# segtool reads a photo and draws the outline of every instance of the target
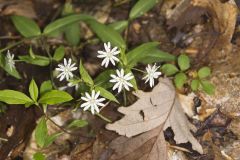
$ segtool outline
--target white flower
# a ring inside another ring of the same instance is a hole
[[[67,59],[65,58],[64,58],[64,64],[59,64],[57,69],[56,67],[56,70],[62,72],[56,77],[61,79],[59,80],[61,81],[65,78],[66,80],[70,80],[68,79],[73,77],[72,71],[78,70],[76,69],[78,68],[73,66],[75,66],[75,63],[72,64],[72,60],[70,58],[67,63]]]
[[[7,64],[9,67],[12,72],[13,67],[14,69],[15,67],[14,54],[11,54],[9,50],[8,50],[6,58],[7,62]]]
[[[127,90],[129,91],[129,87],[133,87],[133,85],[129,82],[128,81],[134,78],[131,73],[129,73],[125,75],[124,76],[124,71],[122,68],[121,71],[117,70],[116,69],[117,76],[115,75],[111,75],[113,74],[109,75],[114,79],[109,80],[111,81],[109,82],[116,83],[113,87],[113,89],[114,91],[117,87],[118,89],[118,93],[121,92],[121,91],[123,87]]]
[[[104,43],[104,45],[105,51],[98,51],[98,54],[100,54],[96,57],[101,58],[103,58],[103,60],[101,64],[102,66],[106,65],[104,66],[107,67],[109,63],[110,60],[111,62],[115,67],[115,61],[118,62],[119,62],[119,59],[115,56],[117,55],[121,52],[118,49],[118,47],[113,47],[115,48],[111,49],[111,45],[109,41],[108,43]]]
[[[91,97],[86,91],[85,96],[86,97],[81,97],[82,100],[86,101],[85,103],[81,104],[81,107],[85,109],[82,109],[85,111],[89,109],[90,108],[92,114],[96,113],[95,112],[95,110],[98,114],[100,111],[98,107],[101,106],[102,106],[102,107],[106,105],[102,103],[105,99],[106,98],[98,98],[100,94],[100,91],[98,91],[95,95],[95,90],[92,90],[92,92]]]
[[[160,66],[156,66],[156,64],[153,64],[155,65],[151,67],[148,63],[148,66],[146,67],[147,75],[142,78],[147,81],[145,81],[146,84],[149,80],[150,86],[151,87],[155,86],[154,85],[154,79],[156,79],[162,74],[161,72],[157,72],[157,71]]]
[[[75,90],[78,90],[79,86],[79,84],[78,83],[70,82],[66,85],[69,87],[75,87]]]

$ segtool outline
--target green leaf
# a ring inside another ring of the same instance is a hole
[[[84,93],[89,91],[90,89],[90,88],[86,83],[80,82],[79,85],[77,94],[78,93]]]
[[[68,43],[72,45],[73,46],[77,46],[79,44],[80,40],[80,36],[81,32],[79,23],[74,23],[66,27],[65,31],[64,31],[65,33],[65,37]]]
[[[90,19],[94,19],[92,17],[84,14],[76,14],[68,16],[67,16],[63,18],[58,19],[55,21],[51,23],[46,26],[43,32],[45,34],[49,34],[65,27],[73,23],[80,21],[85,21]]]
[[[63,33],[65,28],[61,28],[59,29],[54,31],[46,35],[49,37],[52,38],[58,38],[62,36],[62,32]]]
[[[31,103],[32,101],[28,96],[21,92],[12,90],[1,90],[0,93],[0,101],[4,102],[8,104],[22,104]]]
[[[183,54],[179,56],[178,59],[178,64],[180,68],[181,71],[185,71],[185,70],[189,69],[190,65],[190,61],[188,56]]]
[[[176,59],[176,57],[175,56],[168,53],[160,50],[156,48],[152,48],[154,49],[149,50],[149,53],[147,57],[142,58],[140,62],[144,64],[149,64],[159,62],[168,62],[175,61]]]
[[[41,31],[37,24],[32,20],[26,17],[20,16],[11,16],[11,18],[14,24],[17,29],[21,34],[22,35],[25,37],[29,38],[30,37],[39,36],[41,33]]]
[[[164,64],[161,68],[161,70],[165,75],[170,76],[174,75],[175,74],[179,71],[177,67],[175,65],[171,64]]]
[[[35,81],[33,80],[35,79],[32,79],[29,86],[29,92],[32,99],[36,102],[38,98],[38,93],[39,95],[38,91],[39,93],[38,88],[38,87]]]
[[[3,113],[5,113],[6,112],[7,106],[5,103],[0,102],[0,114]]]
[[[33,160],[46,160],[45,154],[44,156],[42,153],[38,152],[33,155]]]
[[[174,61],[176,57],[166,52],[164,52],[158,49],[157,46],[160,44],[157,42],[149,42],[144,44],[143,44],[137,47],[126,54],[128,62],[128,67],[131,68],[135,66],[136,64],[140,62],[141,63],[148,64],[156,62],[169,61]]]
[[[181,89],[186,82],[187,81],[187,77],[185,73],[179,72],[181,73],[176,74],[174,78],[174,82],[176,87],[179,89]]]
[[[94,79],[94,83],[97,85],[99,85],[104,88],[107,89],[107,88],[111,88],[113,85],[113,83],[110,83],[109,80],[111,79],[110,75],[113,74],[115,74],[115,71],[112,69],[108,69],[102,72]]]
[[[17,68],[12,68],[11,70],[10,66],[6,63],[6,59],[7,59],[1,52],[0,54],[0,67],[4,69],[7,73],[14,77],[18,79],[21,79],[21,77],[19,73],[16,69]]]
[[[42,117],[36,127],[35,132],[35,137],[37,145],[42,148],[43,146],[44,148],[46,138],[48,137],[48,132],[45,118],[43,117]]]
[[[52,90],[53,87],[51,82],[52,81],[48,80],[46,81],[45,81],[41,84],[40,89],[40,93],[41,95],[47,92]]]
[[[55,51],[53,57],[54,60],[59,62],[60,61],[62,60],[65,54],[65,50],[64,46],[59,46]]]
[[[64,30],[65,37],[68,43],[73,46],[77,46],[78,45],[80,41],[80,37],[81,31],[80,26],[78,22],[75,22],[70,25],[66,26]],[[68,15],[68,16],[74,13],[74,11],[73,6],[71,2],[66,2],[64,5],[64,10],[63,8],[62,15],[64,16]]]
[[[138,90],[137,81],[136,83],[136,78],[134,76],[134,78],[130,80],[130,82],[133,86],[134,90]],[[132,73],[132,75],[133,75],[133,74]]]
[[[19,59],[27,63],[40,66],[48,66],[50,62],[49,58],[44,56],[36,55],[35,56],[34,60],[31,56],[27,55],[24,55],[26,56],[18,56]]]
[[[212,84],[208,81],[204,81],[206,80],[202,81],[201,82],[201,86],[202,84],[203,91],[210,95],[213,95],[215,91],[215,88],[213,84]]]
[[[31,57],[31,58],[35,59],[36,58],[34,53],[32,49],[32,47],[30,47],[29,50],[29,54]]]
[[[119,103],[115,96],[110,92],[107,90],[101,87],[98,86],[96,87],[95,88],[96,91],[100,91],[100,95],[105,98],[115,102],[118,103]]]
[[[137,90],[138,90],[138,88],[136,80],[134,75],[130,69],[126,69],[126,74],[131,73],[133,77],[134,78],[129,81],[133,86],[134,89]]]
[[[124,50],[121,50],[120,55],[120,65],[126,66],[127,64],[128,66],[128,62],[127,57]],[[121,63],[122,63],[122,64],[121,65]]]
[[[86,70],[83,65],[81,59],[80,62],[79,69],[81,77],[85,83],[87,83],[91,85],[94,85],[94,83],[91,77]]]
[[[110,24],[108,26],[112,27],[114,30],[120,33],[122,33],[124,30],[125,29],[128,27],[128,21],[127,20],[123,20],[121,21],[117,21]]]
[[[36,103],[33,101],[25,104],[24,103],[25,108],[27,108]]]
[[[150,50],[157,47],[160,44],[157,42],[147,42],[149,43],[145,43],[137,47],[130,51],[126,54],[128,62],[128,64],[136,63],[145,57],[147,57],[149,54],[149,50]]]
[[[80,128],[84,127],[88,125],[88,122],[85,120],[80,120],[76,119],[78,120],[73,120],[68,126],[68,128],[74,128],[75,127]]]
[[[58,90],[52,90],[48,92],[47,92],[41,96],[40,100],[39,98],[39,103],[44,104],[54,105],[57,104],[66,102],[71,100],[74,98],[71,95],[66,92]]]
[[[211,73],[211,71],[209,67],[202,67],[200,70],[199,68],[198,75],[200,79],[208,77]]]
[[[74,13],[73,4],[70,2],[65,2],[64,7],[62,11],[62,15],[68,15],[72,13]]]
[[[134,19],[140,16],[141,16],[151,9],[161,1],[162,0],[139,0],[133,7],[130,12],[129,18],[132,19]]]
[[[194,80],[192,80],[191,83],[191,89],[194,91],[198,90],[200,83],[200,81],[196,79]]]
[[[112,42],[110,43],[114,46],[117,46],[123,49],[127,48],[126,47],[126,44],[121,35],[116,31],[110,27],[100,23],[95,20],[88,20],[90,21],[86,21],[86,22],[90,27],[97,35],[103,42]]]
[[[51,135],[46,137],[44,144],[44,147],[47,147],[53,143],[56,139],[58,137],[62,134],[64,133],[61,132],[59,133],[55,133]]]

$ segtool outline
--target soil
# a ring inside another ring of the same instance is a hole
[[[191,153],[180,150],[180,154],[184,155],[185,159],[194,160],[223,160],[230,156],[233,160],[240,160],[240,136],[238,131],[240,130],[240,103],[239,99],[240,89],[240,52],[239,21],[234,22],[233,34],[224,39],[216,29],[211,12],[214,8],[210,8],[210,11],[205,8],[197,8],[186,10],[187,15],[193,14],[189,17],[181,13],[182,19],[173,22],[167,18],[167,15],[174,10],[179,3],[177,0],[165,0],[160,3],[149,12],[143,16],[133,21],[129,27],[127,37],[129,49],[133,48],[140,44],[151,41],[156,41],[160,42],[160,49],[171,54],[177,55],[183,52],[188,54],[192,59],[193,70],[201,66],[206,65],[211,66],[213,74],[210,79],[216,87],[216,92],[214,96],[209,96],[203,93],[197,93],[197,97],[202,101],[202,108],[215,108],[216,111],[201,121],[197,121],[189,117],[198,130],[194,136],[201,142],[205,153],[201,155],[193,151],[190,144],[181,144],[179,148],[185,148]],[[49,159],[98,160],[107,160],[113,152],[108,146],[111,140],[118,136],[116,133],[108,131],[104,129],[106,122],[89,114],[82,114],[79,110],[74,115],[68,107],[51,106],[50,115],[59,118],[65,122],[78,117],[88,119],[90,126],[86,129],[75,131],[75,135],[70,135],[66,134],[50,148],[44,151],[49,157]],[[31,148],[31,144],[34,143],[32,134],[37,122],[42,113],[37,107],[26,108],[20,105],[8,105],[3,113],[0,113],[0,137],[9,141],[0,141],[0,160],[20,160],[29,156],[35,150]],[[30,7],[26,10],[20,5],[19,1],[13,0],[11,2],[6,0],[0,0],[0,22],[1,26],[0,35],[0,49],[21,39],[11,22],[10,17],[13,14],[24,15],[35,19],[42,28],[52,21],[60,17],[64,1],[51,0],[49,1],[24,0],[23,3],[28,3]],[[102,23],[109,23],[114,21],[127,19],[129,11],[135,1],[124,0],[117,1],[80,0],[78,1],[72,1],[76,12],[84,12],[99,18]],[[20,81],[8,75],[4,70],[0,69],[0,89],[13,89],[27,93],[30,80],[34,77],[35,81],[39,84],[50,78],[49,67],[40,67],[31,65],[24,63],[17,63],[17,67],[23,77]],[[94,53],[101,47],[97,45],[86,44],[76,49],[66,44],[63,38],[47,40],[51,53],[60,44],[66,45],[68,57],[73,52],[78,59],[83,58],[84,64],[92,76],[96,76],[101,70],[99,61]],[[16,55],[27,55],[30,43],[33,47],[34,51],[41,55],[48,55],[39,45],[34,42],[25,41],[25,43],[16,47],[10,51]],[[118,120],[121,116],[117,111],[117,104],[111,103],[103,110],[103,114],[113,120]],[[170,129],[165,132],[165,138],[172,146],[176,145],[173,139],[173,131]],[[82,36],[80,44],[84,44],[93,34],[86,27],[87,34]],[[226,46],[224,57],[219,56],[219,50],[215,49],[222,45]],[[129,94],[127,102],[132,103],[135,101],[135,97]],[[148,90],[141,82],[140,88]],[[74,91],[72,88],[68,90],[74,95]],[[60,129],[52,127],[53,132]],[[29,153],[23,153],[28,149]],[[55,82],[60,86],[62,83]],[[228,34],[232,33],[230,28]],[[239,5],[239,0],[235,2]],[[224,2],[219,2],[220,6]],[[196,20],[191,20],[193,16]],[[57,65],[53,63],[53,68]],[[76,134],[82,135],[84,136],[76,136]],[[122,34],[125,36],[126,32]]]

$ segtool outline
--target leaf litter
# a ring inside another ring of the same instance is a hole
[[[192,144],[192,148],[200,153],[204,153],[202,147],[196,139],[192,134],[191,131],[196,131],[196,129],[188,120],[183,111],[174,87],[170,79],[164,78],[160,78],[159,82],[151,92],[136,91],[135,95],[139,98],[136,102],[128,107],[121,107],[117,110],[125,116],[123,118],[113,123],[106,126],[106,129],[116,131],[118,134],[129,137],[121,137],[117,138],[111,142],[110,147],[115,150],[117,157],[113,159],[129,159],[130,153],[134,151],[138,151],[141,147],[150,141],[152,141],[151,145],[150,150],[146,149],[150,147],[145,147],[141,157],[142,160],[155,158],[159,159],[159,155],[162,159],[161,153],[166,153],[166,148],[165,141],[163,137],[163,131],[169,127],[171,127],[175,135],[174,138],[177,144],[190,142]]]

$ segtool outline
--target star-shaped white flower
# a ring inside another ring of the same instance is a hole
[[[114,89],[118,88],[118,93],[122,91],[121,90],[123,89],[123,87],[127,90],[129,91],[129,87],[133,87],[133,85],[129,82],[127,82],[134,78],[132,74],[130,73],[129,73],[125,75],[124,76],[124,71],[122,68],[119,72],[118,68],[116,71],[117,75],[111,75],[113,74],[109,75],[114,79],[112,79],[109,81],[116,84],[113,86],[113,90],[116,90]]]
[[[110,61],[115,67],[115,61],[118,62],[119,62],[119,59],[115,56],[118,55],[120,52],[120,50],[118,50],[118,47],[113,47],[115,48],[111,49],[111,44],[109,41],[108,43],[104,43],[104,45],[105,51],[98,51],[98,56],[96,57],[101,58],[103,58],[103,60],[101,64],[103,66],[107,67]]]
[[[64,79],[68,80],[73,77],[73,76],[72,72],[78,69],[76,68],[78,67],[74,67],[75,65],[75,63],[72,64],[72,60],[70,58],[67,63],[67,60],[68,59],[64,58],[64,64],[59,64],[57,69],[56,67],[56,70],[62,72],[56,77],[61,79],[59,80],[62,81]]]
[[[90,97],[89,93],[86,92],[84,97],[81,97],[82,100],[86,101],[85,103],[81,104],[81,107],[85,109],[82,109],[85,111],[89,109],[90,108],[91,113],[94,114],[96,110],[97,114],[98,113],[100,112],[99,107],[100,106],[102,107],[106,105],[102,103],[105,99],[106,98],[98,98],[100,94],[100,92],[99,90],[96,94],[95,90],[92,90],[91,96]]]
[[[156,64],[153,64],[155,65],[151,67],[148,63],[148,66],[146,67],[147,75],[142,78],[147,81],[145,81],[146,84],[149,80],[150,87],[153,87],[154,85],[154,79],[156,79],[162,74],[161,72],[157,72],[157,71],[160,66],[156,66]]]
[[[9,50],[7,51],[6,60],[7,64],[9,67],[12,72],[13,67],[14,69],[15,67],[14,54],[11,54]]]

